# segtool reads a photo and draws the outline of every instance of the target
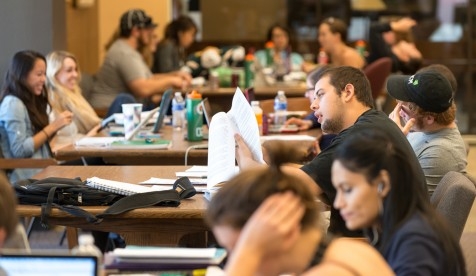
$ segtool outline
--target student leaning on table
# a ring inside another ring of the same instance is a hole
[[[335,159],[332,166],[332,181],[337,193],[334,203],[334,207],[339,210],[345,221],[348,228],[352,230],[363,229],[372,244],[378,249],[397,275],[466,275],[464,260],[458,241],[446,223],[429,203],[427,191],[415,177],[417,173],[416,167],[409,160],[408,153],[404,151],[382,130],[375,129],[370,131],[356,133],[345,141],[335,152]]]
[[[348,239],[335,239],[330,235],[326,236],[321,225],[320,208],[309,186],[305,182],[313,182],[311,178],[302,179],[281,169],[281,165],[291,156],[297,156],[293,149],[282,142],[267,150],[272,159],[269,167],[262,166],[243,171],[223,186],[212,199],[207,209],[206,217],[219,243],[227,249],[230,254],[226,267],[226,275],[280,275],[284,274],[309,275],[371,275],[378,271],[378,275],[395,275],[377,251],[363,241]]]
[[[82,91],[78,84],[80,77],[80,73],[79,66],[76,59],[73,54],[63,51],[55,51],[47,54],[47,68],[46,72],[47,80],[47,85],[49,100],[52,110],[49,114],[50,121],[54,121],[55,118],[64,111],[71,111],[74,115],[72,123],[60,130],[52,141],[52,145],[58,145],[68,144],[86,135],[95,135],[100,126],[100,119],[96,114],[94,110],[82,95]]]
[[[426,181],[414,152],[403,133],[385,113],[372,109],[373,101],[369,82],[362,71],[353,67],[344,66],[330,68],[326,70],[316,84],[315,89],[315,98],[311,106],[320,123],[323,132],[337,135],[332,141],[329,147],[323,150],[309,163],[300,168],[288,166],[284,168],[297,176],[307,177],[311,176],[317,185],[313,185],[313,189],[322,199],[326,204],[331,205],[335,198],[336,191],[331,182],[331,169],[334,151],[339,148],[343,141],[360,132],[364,132],[374,128],[379,128],[389,133],[397,146],[408,155],[408,160],[416,169],[415,182],[426,188]],[[358,236],[363,234],[347,229],[344,221],[338,211],[331,206],[329,232],[345,236]],[[252,159],[251,153],[241,137],[236,134],[235,139],[238,145],[236,158],[241,169],[256,166],[257,162]]]
[[[20,51],[14,55],[9,68],[6,74],[3,86],[0,95],[0,130],[1,148],[4,158],[51,158],[51,150],[49,147],[49,141],[60,129],[72,122],[73,114],[69,111],[64,111],[59,114],[55,120],[50,123],[48,119],[47,109],[49,108],[48,103],[48,93],[45,86],[46,78],[46,61],[44,56],[39,53],[32,51]],[[9,173],[9,181],[14,182],[20,179],[31,178],[40,169],[15,169]]]

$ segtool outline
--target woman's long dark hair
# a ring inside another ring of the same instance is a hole
[[[189,30],[194,29],[198,32],[198,29],[195,23],[190,17],[182,15],[171,22],[167,25],[164,31],[164,39],[167,39],[173,41],[176,46],[179,46],[179,32],[184,32]]]
[[[48,113],[47,115],[48,97],[46,88],[44,85],[40,96],[36,96],[28,87],[27,82],[27,78],[34,66],[37,60],[43,60],[46,65],[46,60],[44,56],[38,52],[26,50],[18,52],[13,56],[10,66],[6,74],[1,92],[0,93],[0,103],[8,95],[12,95],[20,99],[25,105],[35,133],[39,131],[48,125]]]
[[[373,183],[381,170],[386,170],[389,174],[391,190],[383,200],[383,213],[381,217],[382,233],[378,248],[381,253],[385,251],[395,231],[416,213],[420,213],[434,231],[439,242],[445,254],[445,259],[450,266],[459,266],[464,265],[464,261],[460,247],[456,238],[447,224],[430,204],[428,198],[428,193],[423,185],[418,182],[417,172],[413,166],[408,162],[408,158],[404,151],[394,145],[386,133],[377,129],[368,129],[349,138],[335,151],[335,158],[347,169],[355,173],[360,173],[364,175],[369,183]]]

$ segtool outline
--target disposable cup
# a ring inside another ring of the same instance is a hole
[[[122,104],[123,115],[124,119],[124,129],[125,137],[129,137],[135,128],[140,124],[142,108],[143,104]]]

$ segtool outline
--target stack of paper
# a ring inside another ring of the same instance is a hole
[[[184,177],[188,177],[190,181],[194,186],[198,193],[204,193],[207,191],[208,171],[207,166],[194,166],[183,172],[176,172],[176,178]],[[157,189],[171,189],[173,184],[177,179],[160,178],[152,177],[147,180],[140,183],[140,184],[151,185],[155,185],[154,188]]]

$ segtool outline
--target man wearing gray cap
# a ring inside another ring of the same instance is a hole
[[[96,76],[96,81],[89,99],[93,108],[109,108],[108,115],[122,112],[121,104],[139,101],[149,98],[154,95],[161,94],[167,89],[171,87],[182,88],[190,83],[191,79],[190,75],[182,72],[176,72],[165,74],[152,74],[144,59],[139,51],[140,47],[147,47],[151,42],[153,31],[157,24],[143,10],[137,9],[132,9],[125,12],[121,17],[119,24],[119,36],[109,48],[103,63]]]
[[[448,171],[456,171],[465,173],[467,164],[465,144],[455,122],[456,112],[453,89],[448,79],[436,70],[420,70],[417,74],[410,76],[399,75],[391,76],[387,81],[387,92],[399,102],[389,117],[398,124],[406,135],[417,157],[425,175],[430,196],[442,178]]]

